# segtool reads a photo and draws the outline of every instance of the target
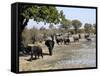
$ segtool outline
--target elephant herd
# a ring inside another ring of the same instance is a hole
[[[79,42],[79,39],[81,39],[81,35],[79,34],[76,36],[72,36],[68,35],[65,37],[62,36],[64,35],[58,35],[52,36],[54,35],[50,36],[52,38],[50,39],[46,39],[45,42],[46,47],[47,46],[49,54],[48,55],[52,56],[53,55],[53,51],[52,53],[55,43],[57,43],[59,45],[65,44],[64,45],[72,43],[71,42],[70,37],[72,37],[74,42]],[[39,58],[41,56],[42,59],[43,57],[43,51],[42,47],[34,45],[35,46],[29,47],[29,45],[26,49],[25,47],[26,51],[26,53],[29,53],[30,51],[30,60],[32,61],[33,60],[33,56],[35,56],[35,59]],[[89,35],[84,35],[84,37],[87,41],[91,41],[91,39]],[[55,40],[54,41],[54,39],[55,39]]]
[[[64,35],[60,34],[62,35],[57,35],[55,36],[55,40],[58,45],[60,45],[65,44],[63,45],[70,44],[72,42],[79,42],[80,39],[82,39],[82,35],[80,34],[72,35],[70,34]],[[84,34],[83,38],[84,36],[84,40],[85,38],[87,41],[91,41],[92,40],[89,34]]]
[[[79,41],[80,37],[81,38],[80,34],[78,35],[73,35],[67,34],[69,35],[56,35],[55,39],[57,44],[59,45],[62,44],[67,45],[65,44],[70,44],[71,42],[71,37],[75,43],[76,42]]]

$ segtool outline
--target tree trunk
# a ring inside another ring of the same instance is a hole
[[[23,31],[29,20],[30,19],[25,19],[27,20],[23,23],[22,21],[20,27],[21,27],[20,31],[21,35]]]
[[[75,29],[75,34],[77,34],[77,29]]]
[[[21,44],[22,40],[22,33],[29,20],[30,19],[26,19],[24,23],[23,22],[25,18],[21,16],[19,18],[18,30],[19,34],[18,41],[19,39],[19,45],[18,43],[19,47],[19,51],[20,51],[22,43]]]

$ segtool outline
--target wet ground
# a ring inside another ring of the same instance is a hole
[[[83,39],[82,39],[78,42],[74,43],[72,42],[71,44],[67,45],[58,45],[56,44],[53,50],[53,56],[49,56],[48,54],[48,50],[46,46],[44,45],[42,45],[43,50],[44,54],[44,58],[42,60],[41,56],[39,59],[31,61],[31,62],[27,60],[31,57],[29,56],[23,56],[19,57],[19,70],[22,71],[28,71],[41,70],[45,70],[58,69],[62,69],[75,68],[79,68],[92,67],[96,67],[96,43],[94,38],[93,37],[92,41],[87,41]]]

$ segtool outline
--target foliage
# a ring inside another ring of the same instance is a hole
[[[78,20],[72,20],[72,26],[74,27],[76,34],[77,32],[77,31],[82,25],[82,23]]]
[[[84,28],[86,33],[90,33],[92,30],[92,25],[87,23],[85,23]]]
[[[85,32],[84,28],[80,29],[79,28],[78,33],[85,33]]]
[[[60,11],[60,17],[59,15],[60,19],[61,24],[64,19],[65,21],[65,16],[63,12],[63,10]]]
[[[61,28],[63,28],[67,30],[71,27],[71,21],[67,19],[66,19],[62,21]]]
[[[59,15],[58,11],[55,6],[42,6],[36,5],[32,6],[34,5],[28,5],[30,6],[23,5],[22,7],[21,5],[20,12],[20,17],[23,17],[23,21],[25,19],[32,19],[30,18],[35,19],[33,20],[37,22],[37,23],[41,21],[45,23],[45,24],[48,23],[52,23],[56,24],[59,23]]]
[[[96,34],[96,24],[93,24],[94,30],[93,28],[93,33]]]

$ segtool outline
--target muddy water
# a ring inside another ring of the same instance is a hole
[[[92,39],[92,41],[87,41],[89,42],[86,41],[81,44],[82,47],[81,48],[76,50],[72,50],[74,54],[72,55],[70,59],[69,60],[66,56],[64,59],[65,60],[58,61],[55,66],[56,68],[58,65],[58,68],[63,68],[67,66],[69,68],[78,68],[82,67],[80,68],[87,67],[95,67],[96,65],[96,44],[95,39]],[[62,66],[64,67],[59,67]]]

